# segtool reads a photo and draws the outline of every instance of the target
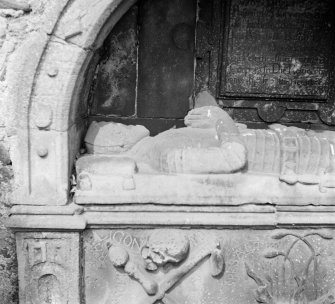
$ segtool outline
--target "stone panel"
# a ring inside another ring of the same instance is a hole
[[[329,11],[331,7],[331,1],[305,1],[299,0],[286,2],[261,1],[257,3],[253,1],[243,0],[232,0],[229,6],[229,15],[227,45],[225,57],[225,65],[222,77],[221,94],[236,94],[246,96],[260,95],[273,96],[285,96],[311,98],[324,100],[329,97],[329,90],[332,83],[332,76],[333,66],[331,65],[333,32],[331,15]]]
[[[39,233],[17,233],[17,246],[19,265],[19,273],[20,287],[19,292],[21,304],[67,303],[80,304],[80,291],[79,250],[79,234],[73,233]]]
[[[243,304],[250,303],[332,303],[334,296],[335,275],[333,253],[335,249],[333,238],[333,231],[325,229],[291,230],[282,229],[278,230],[187,230],[165,229],[145,230],[123,229],[87,230],[84,234],[85,268],[85,295],[87,304],[118,303],[144,303],[148,304],[161,303],[239,303]]]
[[[230,109],[235,120],[250,123],[255,121],[270,123],[277,122],[287,124],[301,122],[306,126],[313,124],[320,128],[334,124],[334,69],[335,65],[333,53],[335,38],[334,25],[334,3],[330,1],[302,0],[273,2],[269,1],[230,0],[224,1],[215,0],[207,1],[199,0],[198,11],[196,49],[196,57],[197,61],[195,77],[196,93],[205,88],[218,98],[220,105]],[[305,117],[305,111],[310,111]]]

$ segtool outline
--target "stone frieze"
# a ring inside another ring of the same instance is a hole
[[[94,303],[156,303],[242,303],[264,303],[331,304],[334,298],[335,275],[333,253],[335,248],[333,231],[326,229],[312,229],[298,230],[280,229],[275,231],[267,230],[212,230],[194,229],[190,230],[180,229],[107,229],[103,230],[87,230],[84,234],[85,269],[85,295],[87,304]]]

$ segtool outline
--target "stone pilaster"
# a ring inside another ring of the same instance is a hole
[[[50,303],[63,303],[80,304],[80,256],[81,246],[79,233],[73,232],[66,232],[62,233],[56,232],[19,232],[16,234],[19,271],[19,279],[20,285],[19,292],[20,304]]]

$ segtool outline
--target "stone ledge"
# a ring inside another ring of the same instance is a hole
[[[335,227],[335,208],[321,206],[316,208],[304,207],[300,207],[300,210],[280,211],[274,206],[249,206],[249,210],[244,208],[226,207],[222,209],[205,207],[202,209],[198,207],[193,210],[178,210],[177,206],[171,206],[170,209],[166,206],[162,208],[142,206],[127,206],[123,209],[109,210],[112,206],[90,209],[90,206],[84,211],[71,206],[65,207],[62,212],[61,207],[52,207],[44,208],[37,206],[15,206],[12,210],[12,214],[7,222],[7,226],[15,230],[72,230],[76,231],[88,228],[123,227],[176,227],[187,228],[206,227],[242,229],[248,227],[258,229],[288,227],[294,228],[319,227]]]
[[[10,211],[12,215],[70,215],[81,214],[83,211],[83,207],[73,204],[68,204],[70,205],[60,206],[45,206],[35,205],[29,206],[31,205],[16,205],[12,207]]]
[[[85,215],[88,226],[94,227],[101,226],[168,226],[184,226],[188,227],[193,226],[215,226],[216,228],[223,227],[239,227],[262,226],[273,226],[276,224],[275,213],[224,213],[202,212],[150,212],[119,212],[115,213],[95,212],[91,212],[86,214]]]
[[[56,216],[48,215],[13,215],[9,217],[7,222],[7,226],[15,231],[19,230],[23,230],[27,231],[32,230],[66,230],[64,231],[71,230],[75,231],[84,230],[86,226],[85,218],[76,215],[72,216],[60,215]]]
[[[320,185],[309,185],[297,183],[293,186],[279,180],[278,176],[269,175],[247,174],[238,173],[232,174],[214,174],[210,175],[202,174],[187,174],[173,175],[136,173],[132,176],[106,176],[94,174],[87,174],[87,179],[86,183],[91,185],[91,188],[86,190],[77,189],[74,199],[75,203],[82,205],[91,204],[99,204],[103,205],[110,204],[153,203],[171,205],[169,204],[184,205],[232,205],[236,206],[246,204],[299,205],[299,206],[314,205],[334,205],[335,188],[327,188],[323,189]],[[133,188],[126,187],[131,180]]]

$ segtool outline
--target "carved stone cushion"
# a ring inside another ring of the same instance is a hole
[[[85,142],[88,153],[104,154],[113,153],[117,153],[124,152],[128,150],[136,143],[143,138],[149,135],[149,131],[143,126],[139,125],[133,126],[134,125],[127,126],[122,124],[110,122],[92,122],[88,130],[85,138]]]

